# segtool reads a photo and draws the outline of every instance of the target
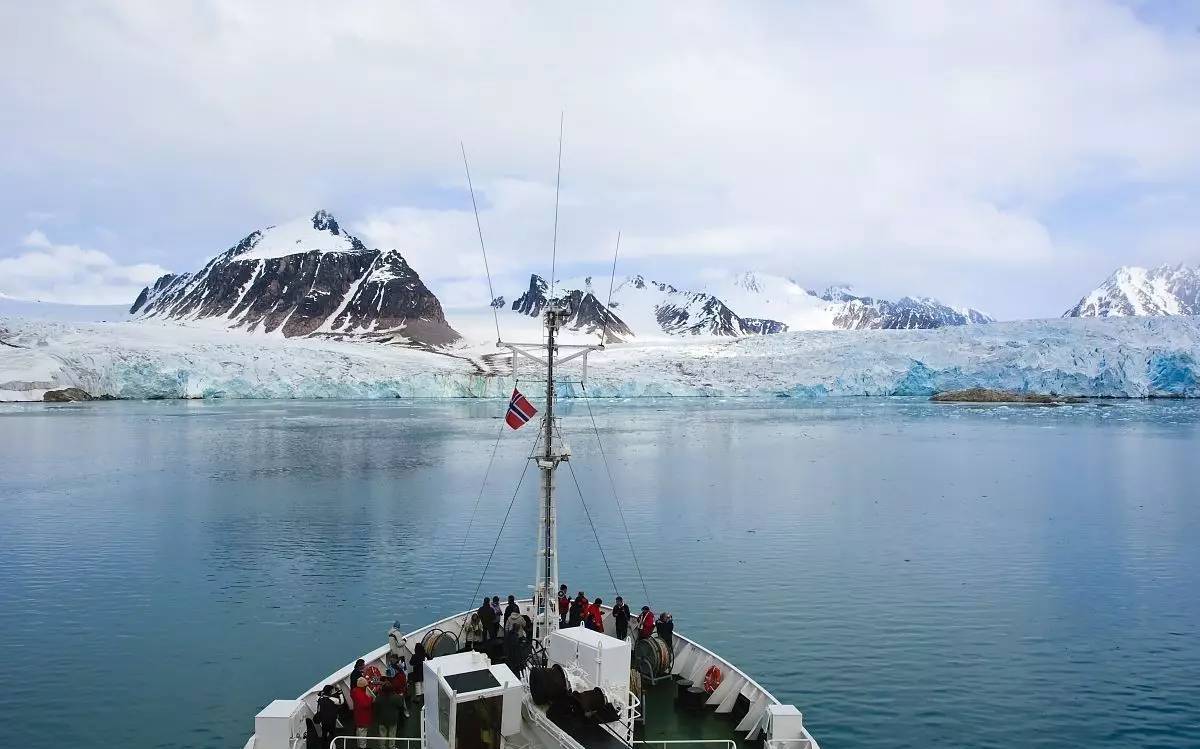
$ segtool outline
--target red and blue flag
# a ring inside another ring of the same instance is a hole
[[[505,418],[507,425],[514,430],[518,429],[527,423],[537,412],[533,405],[516,389],[514,388]]]

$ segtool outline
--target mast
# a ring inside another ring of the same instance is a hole
[[[526,358],[545,370],[546,383],[544,416],[540,427],[542,448],[529,458],[535,460],[541,473],[538,507],[538,531],[536,539],[535,574],[532,589],[533,604],[531,614],[535,637],[541,641],[558,628],[557,596],[559,581],[557,542],[557,515],[554,473],[561,463],[570,459],[569,449],[560,441],[556,442],[555,369],[575,359],[581,359],[585,380],[587,369],[587,356],[591,351],[604,350],[602,345],[559,344],[558,335],[564,322],[570,320],[571,312],[564,299],[549,300],[542,313],[546,334],[542,343],[500,342],[501,347],[512,351],[513,373],[516,377],[518,358]],[[559,356],[564,348],[571,352]]]
[[[543,450],[538,459],[538,466],[541,472],[541,488],[539,506],[539,527],[537,563],[534,588],[534,637],[540,640],[558,628],[559,619],[557,611],[558,569],[554,473],[560,462],[567,457],[557,451],[554,438],[555,404],[554,367],[557,348],[555,339],[563,308],[552,300],[543,314],[546,328],[546,385],[545,416],[543,422]]]

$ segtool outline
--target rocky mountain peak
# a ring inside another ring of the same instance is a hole
[[[1200,266],[1178,265],[1164,265],[1149,269],[1135,266],[1124,266],[1117,269],[1099,286],[1084,297],[1072,308],[1065,313],[1063,317],[1106,317],[1139,316],[1192,315],[1200,314]]]
[[[166,275],[141,292],[130,311],[135,315],[178,320],[223,319],[231,329],[296,336],[349,337],[413,344],[443,346],[460,338],[448,324],[439,301],[397,250],[369,250],[357,238],[345,233],[331,214],[321,209],[311,216],[253,232],[240,242],[216,257],[194,274]]]
[[[315,230],[320,231],[326,231],[334,235],[340,235],[341,231],[340,227],[335,217],[324,209],[319,209],[312,215],[312,225]]]

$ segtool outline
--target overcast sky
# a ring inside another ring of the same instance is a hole
[[[600,4],[206,2],[62,3],[46,1],[0,7],[0,294],[83,303],[128,302],[157,272],[192,270],[254,229],[326,208],[370,245],[400,249],[446,304],[487,303],[486,288],[459,148],[467,145],[498,292],[513,293],[530,271],[549,272],[559,114],[566,112],[558,275],[606,274],[618,229],[623,233],[621,269],[693,287],[718,274],[753,270],[786,275],[809,287],[845,284],[872,295],[924,294],[983,309],[1001,318],[1057,316],[1118,265],[1200,262],[1200,3],[1043,0]]]

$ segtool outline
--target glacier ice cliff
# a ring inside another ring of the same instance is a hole
[[[595,397],[685,396],[922,396],[941,391],[978,387],[1068,395],[1112,397],[1200,397],[1200,317],[1041,320],[921,330],[804,331],[713,341],[613,345],[590,356],[586,394]],[[498,356],[494,347],[464,346],[437,353],[376,343],[284,338],[170,323],[139,322],[83,323],[0,316],[0,388],[0,400],[40,400],[46,389],[71,387],[120,398],[309,398],[505,397],[513,385],[508,355]],[[583,395],[578,369],[565,368],[558,389],[566,397]],[[523,364],[521,379],[534,379],[535,373]]]

